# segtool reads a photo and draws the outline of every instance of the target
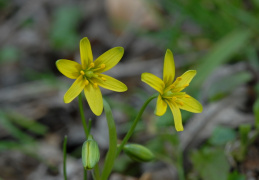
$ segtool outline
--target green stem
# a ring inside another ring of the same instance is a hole
[[[80,114],[83,126],[86,138],[86,140],[87,140],[89,132],[87,126],[84,114],[83,108],[82,97],[81,92],[78,97],[79,108],[80,110]]]
[[[88,170],[84,169],[84,180],[87,180],[87,171]]]
[[[134,121],[130,129],[127,133],[122,142],[120,145],[117,150],[117,155],[115,156],[118,156],[126,143],[127,143],[129,139],[132,135],[134,131],[136,126],[140,119],[145,109],[151,100],[152,100],[158,96],[157,93],[156,93],[146,100],[146,101],[143,105]]]
[[[80,111],[80,115],[84,130],[85,134],[86,140],[88,139],[89,131],[88,126],[87,128],[86,120],[84,115],[83,106],[82,98],[82,94],[80,93],[78,97],[78,102]],[[87,180],[87,170],[84,169],[84,180]]]
[[[100,180],[101,179],[100,176],[99,166],[98,163],[97,163],[94,168],[93,171],[94,179],[96,180]]]
[[[181,150],[182,149],[178,149],[177,165],[178,172],[178,176],[179,180],[185,180],[184,170],[183,165],[183,154]]]
[[[67,180],[66,165],[66,159],[67,151],[66,153],[67,140],[67,136],[64,137],[63,148],[63,170],[64,180]]]

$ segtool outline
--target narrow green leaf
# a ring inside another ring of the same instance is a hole
[[[239,72],[225,77],[221,79],[220,79],[214,83],[212,85],[209,90],[209,99],[211,100],[218,99],[216,98],[220,96],[218,95],[225,95],[229,93],[233,92],[234,89],[243,84],[244,84],[250,80],[251,80],[252,76],[250,73],[246,72]]]
[[[66,163],[67,151],[67,135],[65,135],[63,143],[63,170],[64,180],[67,180]]]
[[[103,171],[101,177],[102,180],[107,180],[112,170],[116,156],[117,146],[117,137],[116,128],[112,113],[111,109],[109,105],[105,99],[103,99],[104,110],[106,115],[107,122],[109,131],[109,149],[106,156]]]
[[[22,142],[33,142],[33,138],[23,132],[19,129],[13,124],[9,121],[8,117],[4,113],[0,111],[0,123],[2,126],[4,128],[13,136],[18,139]]]
[[[217,43],[214,46],[211,50],[203,59],[200,63],[199,67],[197,68],[197,72],[198,72],[196,76],[193,80],[192,83],[193,87],[195,86],[196,88],[200,86],[200,85],[208,76],[212,71],[220,65],[229,61],[232,56],[238,52],[241,48],[246,46],[249,39],[252,33],[248,30],[234,30],[236,31],[232,32],[224,37]]]
[[[37,122],[26,117],[20,114],[13,112],[8,112],[10,113],[6,113],[6,117],[7,116],[9,120],[22,127],[30,131],[31,132],[36,133],[34,134],[44,135],[47,131],[48,130],[46,126]]]
[[[241,142],[241,146],[244,146],[245,149],[247,145],[248,145],[249,141],[249,133],[251,130],[251,125],[247,124],[244,124],[240,126],[239,129],[240,138]]]
[[[255,125],[258,130],[259,130],[259,84],[257,84],[256,87],[256,92],[258,97],[257,98],[253,106],[253,110],[255,117]]]

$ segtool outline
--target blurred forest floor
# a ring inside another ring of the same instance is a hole
[[[155,100],[148,108],[130,141],[145,145],[155,153],[157,158],[153,163],[136,163],[124,155],[119,156],[110,180],[171,180],[178,179],[177,170],[180,160],[179,153],[183,152],[182,161],[186,179],[195,180],[201,179],[208,180],[228,180],[259,179],[259,104],[258,100],[259,90],[258,29],[259,5],[258,1],[231,1],[225,4],[215,0],[210,2],[193,0],[185,2],[169,0],[155,1],[97,0],[57,1],[49,0],[0,0],[0,179],[5,180],[63,180],[62,169],[62,145],[64,136],[68,135],[68,152],[67,173],[70,180],[83,179],[83,167],[81,161],[81,146],[85,140],[84,133],[79,114],[77,99],[68,105],[63,102],[63,95],[73,82],[60,74],[54,63],[59,59],[80,60],[79,49],[80,38],[88,37],[91,42],[94,58],[115,46],[123,46],[126,52],[119,64],[106,73],[126,83],[129,90],[124,93],[116,93],[102,89],[103,93],[110,103],[117,126],[118,136],[122,140],[138,110],[153,91],[141,82],[140,75],[144,72],[149,72],[161,77],[164,55],[167,48],[173,50],[177,76],[189,69],[197,69],[197,75],[189,88],[189,93],[197,97],[204,107],[203,113],[194,115],[183,111],[183,117],[185,130],[177,134],[174,130],[173,118],[169,110],[165,116],[159,118],[154,116]],[[92,118],[92,133],[99,145],[101,152],[100,164],[103,164],[104,156],[108,149],[108,132],[105,116],[95,117],[84,101],[86,119]]]

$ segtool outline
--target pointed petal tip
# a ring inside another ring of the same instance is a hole
[[[58,59],[55,63],[57,67],[58,65],[62,60],[63,59]]]
[[[63,99],[64,103],[68,104],[69,103],[72,101],[68,101],[65,97]]]
[[[157,113],[155,110],[154,113],[156,116],[163,116],[165,114],[163,113],[164,114]]]
[[[118,51],[120,51],[123,55],[124,53],[124,48],[122,47],[116,47]]]
[[[182,126],[181,128],[177,128],[176,131],[179,132],[184,131],[184,128]]]
[[[100,116],[102,114],[102,110],[101,112],[93,112],[96,116]]]
[[[190,71],[188,72],[192,72],[196,74],[198,72],[195,70],[189,70],[185,72],[187,72]]]
[[[88,41],[90,40],[86,37],[85,37],[81,39],[80,42],[85,41],[85,40]]]
[[[172,55],[172,52],[169,48],[168,50],[167,48],[166,53],[171,53]]]

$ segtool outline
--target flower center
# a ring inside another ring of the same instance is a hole
[[[93,71],[87,71],[86,70],[85,75],[87,78],[92,78],[94,75]]]
[[[96,68],[94,63],[90,63],[87,69],[86,70],[82,70],[81,69],[80,74],[83,75],[86,87],[90,82],[92,84],[94,88],[97,88],[98,86],[98,80],[106,81],[106,78],[100,75],[102,74],[99,73],[94,71],[97,71],[101,69],[104,69],[106,67],[105,64],[102,64],[97,67]],[[95,79],[92,78],[97,78]]]

